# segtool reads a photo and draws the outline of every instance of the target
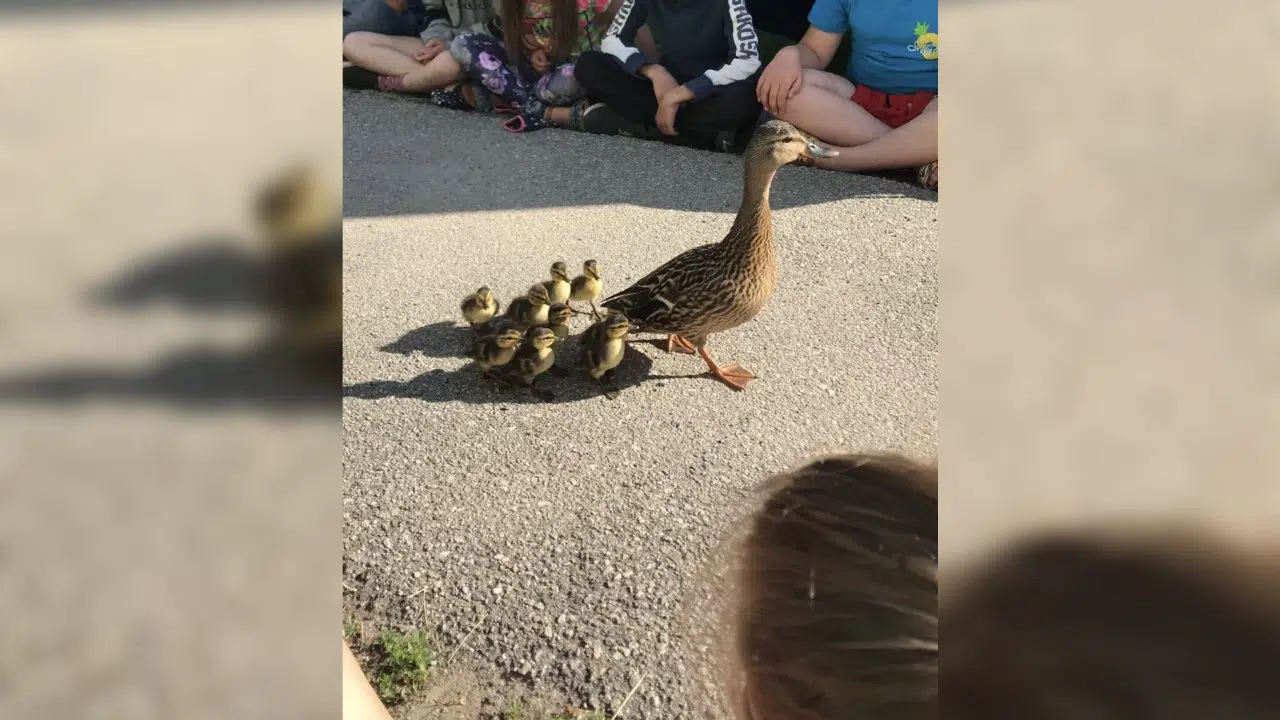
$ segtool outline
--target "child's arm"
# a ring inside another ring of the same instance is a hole
[[[724,1],[724,30],[730,42],[731,50],[726,63],[718,68],[710,69],[701,75],[690,80],[685,85],[692,94],[694,100],[699,100],[730,84],[747,80],[759,70],[761,64],[758,47],[758,37],[751,17],[744,2]]]
[[[639,76],[641,66],[654,62],[635,46],[635,40],[638,30],[645,24],[647,17],[647,0],[622,0],[604,38],[601,43],[601,50],[617,59],[629,73]]]

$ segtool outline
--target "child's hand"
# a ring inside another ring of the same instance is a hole
[[[655,122],[663,134],[671,136],[677,135],[675,124],[676,115],[681,105],[693,99],[693,94],[685,85],[677,85],[661,97],[659,101],[659,109],[655,117]]]
[[[530,63],[535,72],[539,74],[544,74],[548,72],[550,68],[550,61],[546,52],[540,49],[532,52],[530,56]]]
[[[413,58],[418,62],[422,64],[426,64],[432,60],[444,50],[446,44],[441,40],[436,38],[427,42],[424,48],[417,51],[413,54]]]

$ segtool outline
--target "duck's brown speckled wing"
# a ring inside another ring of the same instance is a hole
[[[602,307],[623,313],[637,328],[652,331],[678,330],[681,317],[685,315],[690,305],[696,305],[702,293],[702,285],[712,280],[721,260],[718,244],[708,244],[685,251],[627,288],[609,297],[601,303]]]

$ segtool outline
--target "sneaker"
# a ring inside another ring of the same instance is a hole
[[[580,123],[583,131],[595,134],[608,135],[618,135],[636,138],[646,138],[651,135],[642,124],[629,121],[621,116],[609,106],[603,103],[595,103],[582,110],[580,116]]]
[[[730,130],[725,130],[717,133],[713,140],[711,149],[716,152],[731,154],[736,153],[737,137],[737,133]]]
[[[430,91],[429,98],[433,104],[443,108],[464,111],[470,111],[474,110],[471,104],[467,102],[461,90],[461,86],[457,86],[447,89]]]
[[[353,65],[344,65],[343,70],[343,85],[348,88],[366,90],[378,89],[378,75],[370,70]]]

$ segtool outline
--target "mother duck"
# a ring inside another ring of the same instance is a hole
[[[745,154],[743,199],[733,225],[722,241],[688,249],[625,289],[607,298],[601,306],[624,314],[637,331],[668,334],[667,351],[699,354],[716,377],[734,390],[743,390],[755,376],[736,363],[720,367],[705,348],[710,335],[739,327],[759,313],[775,289],[777,275],[768,192],[779,167],[803,158],[835,156],[836,152],[784,122],[774,119],[761,125],[752,136]]]

